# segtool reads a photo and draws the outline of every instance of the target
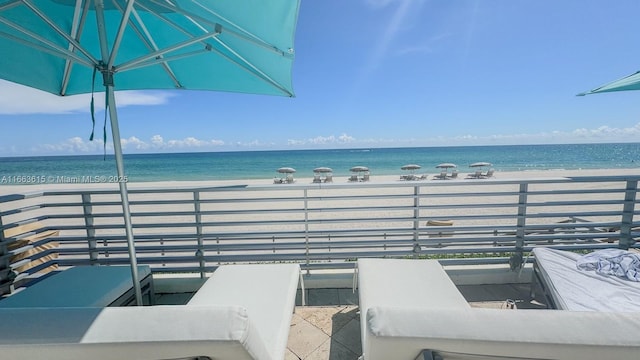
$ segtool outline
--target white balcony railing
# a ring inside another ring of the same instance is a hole
[[[130,190],[130,203],[139,264],[150,264],[155,272],[208,272],[223,263],[256,262],[298,262],[306,269],[352,267],[357,257],[438,257],[442,262],[458,264],[509,263],[514,270],[521,265],[531,247],[544,245],[572,249],[589,249],[617,246],[624,248],[632,246],[640,226],[637,220],[637,193],[639,176],[618,177],[587,177],[521,180],[476,180],[341,184],[304,184],[199,188],[155,188]],[[4,231],[29,222],[40,222],[44,227],[34,231],[59,230],[59,236],[42,241],[56,241],[57,246],[33,255],[32,260],[55,251],[58,257],[33,267],[25,276],[56,262],[59,266],[127,263],[127,250],[119,195],[116,190],[66,190],[0,196],[0,224]],[[11,258],[16,251],[8,247],[19,238],[7,236],[1,231],[0,239],[0,277],[6,282],[12,271]]]

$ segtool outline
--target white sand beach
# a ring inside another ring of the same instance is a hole
[[[636,169],[614,169],[554,170],[539,170],[504,172],[496,171],[491,179],[466,179],[467,175],[474,171],[465,172],[462,168],[457,179],[446,181],[451,182],[488,181],[495,180],[528,179],[605,176],[640,176],[640,168]],[[207,181],[169,181],[147,182],[129,182],[126,186],[130,189],[165,188],[210,187],[243,185],[254,186],[288,186],[284,184],[274,184],[272,178],[260,179],[215,180]],[[114,183],[49,183],[29,185],[22,185],[4,184],[0,185],[0,195],[17,194],[22,194],[34,192],[56,190],[103,189],[118,189],[118,185]],[[396,175],[385,175],[377,176],[374,170],[370,178],[372,183],[407,183],[399,180],[401,172]],[[312,184],[312,177],[295,177],[295,184]],[[348,175],[333,177],[333,184],[348,183]],[[427,179],[419,181],[424,184],[438,181],[433,179],[437,172],[427,172]]]

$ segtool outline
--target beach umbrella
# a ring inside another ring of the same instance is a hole
[[[327,167],[318,167],[313,170],[315,174],[316,173],[330,173],[334,171],[331,168]]]
[[[289,167],[282,167],[276,170],[278,171],[276,172],[280,173],[289,174],[294,173],[297,171],[293,168]]]
[[[364,172],[369,171],[369,168],[365,166],[355,166],[350,169],[351,172]]]
[[[457,165],[452,163],[442,163],[438,165],[437,164],[436,168],[444,168],[446,169],[451,168],[457,168]]]
[[[226,1],[204,0],[176,0],[168,1],[146,0],[28,0],[22,1],[0,0],[0,78],[62,96],[105,90],[105,119],[109,115],[112,133],[118,178],[125,179],[114,91],[138,89],[192,89],[292,96],[291,73],[293,58],[293,40],[300,0],[240,0]],[[126,183],[119,183],[134,288],[138,304],[142,303],[137,268]]]
[[[592,90],[578,94],[578,96],[582,96],[590,94],[619,91],[640,90],[640,71],[633,74],[601,86]]]
[[[417,170],[421,168],[421,166],[416,164],[408,164],[401,167],[401,170]]]
[[[469,167],[488,167],[492,166],[492,164],[488,162],[476,162],[471,164],[470,163]]]

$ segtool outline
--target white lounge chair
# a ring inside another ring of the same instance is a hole
[[[94,360],[111,360],[134,359],[138,360],[185,359],[248,360],[256,359],[263,360],[283,359],[269,351],[268,345],[261,336],[254,321],[246,309],[238,306],[173,306],[86,308],[18,308],[0,309],[0,330],[3,334],[0,338],[0,353],[3,359]]]
[[[50,308],[0,308],[0,350],[1,358],[63,360],[89,359],[110,360],[133,359],[142,360],[207,358],[221,360],[279,360],[284,358],[298,283],[303,280],[298,264],[261,264],[257,265],[232,265],[219,267],[194,295],[187,305],[175,306],[124,307],[102,308],[85,307],[81,308],[56,307]]]
[[[445,308],[449,307],[466,309],[470,306],[436,260],[364,259],[357,259],[357,282],[359,294],[359,304],[361,320],[361,338],[364,359],[384,359],[372,351],[371,337],[367,327],[370,309],[380,307],[429,308]],[[402,359],[393,356],[386,359]],[[379,338],[373,338],[374,343]]]
[[[447,174],[448,174],[447,170],[443,170],[439,173],[441,174],[434,175],[434,179],[438,179],[443,180],[447,178]]]
[[[473,178],[477,179],[481,178],[483,173],[482,170],[476,170],[473,174],[469,174],[468,176],[469,178]]]
[[[637,359],[640,348],[640,342],[637,338],[640,331],[640,312],[588,312],[533,310],[515,310],[471,308],[444,271],[435,260],[359,259],[357,265],[357,280],[359,288],[363,358],[367,360],[395,359],[399,360],[436,359],[545,359],[568,360],[580,359],[597,360],[605,358],[618,359]]]
[[[305,293],[299,264],[253,264],[251,265],[229,265],[219,267],[188,302],[187,306],[239,306],[246,310],[247,315],[264,343],[266,350],[270,356],[264,359],[283,359],[285,353],[292,316],[294,310],[296,293],[299,282]]]
[[[615,313],[532,310],[517,310],[470,308],[421,307],[376,307],[369,309],[367,320],[367,335],[369,340],[364,353],[366,360],[389,359],[406,360],[429,359],[549,359],[562,360],[637,359],[640,348],[640,342],[637,338],[640,330],[640,313]]]
[[[483,175],[483,177],[488,178],[492,177],[494,173],[494,169],[489,169],[486,174]]]

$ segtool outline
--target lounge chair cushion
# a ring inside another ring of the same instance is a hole
[[[283,359],[286,348],[291,320],[295,305],[295,298],[300,276],[300,267],[296,264],[254,264],[250,265],[229,265],[219,267],[190,300],[187,306],[206,305],[238,305],[244,307],[264,342],[272,359]]]
[[[131,277],[131,270],[129,266],[76,266],[54,274],[5,299],[0,301],[0,308],[11,307],[106,307],[133,288]],[[141,280],[151,275],[150,266],[140,265],[137,269]]]
[[[392,307],[431,308],[469,308],[470,306],[443,269],[439,262],[435,260],[376,259],[358,259],[357,268],[359,299],[359,305],[361,316],[361,331],[363,350],[367,347],[366,324],[365,316],[370,308],[388,306]],[[365,358],[370,359],[365,349]]]
[[[128,359],[147,360],[189,358],[204,356],[218,360],[271,359],[266,350],[245,309],[236,306],[220,307],[155,306],[151,307],[77,308],[58,308],[0,309],[0,333],[0,352],[2,358],[13,359],[83,360],[87,359],[102,360],[117,360]]]
[[[513,311],[509,310],[469,308],[465,309],[376,307],[368,310],[366,328],[370,340],[364,349],[367,360],[387,359],[414,360],[422,350],[483,355],[480,359],[504,357],[566,360],[637,359],[640,346],[638,339],[640,332],[640,313],[610,313],[537,310]]]
[[[608,276],[599,274],[594,271],[578,270],[576,263],[582,255],[576,253],[554,249],[539,247],[532,250],[537,263],[536,270],[544,283],[553,302],[558,309],[576,311],[628,311],[640,312],[640,283],[614,276]]]

